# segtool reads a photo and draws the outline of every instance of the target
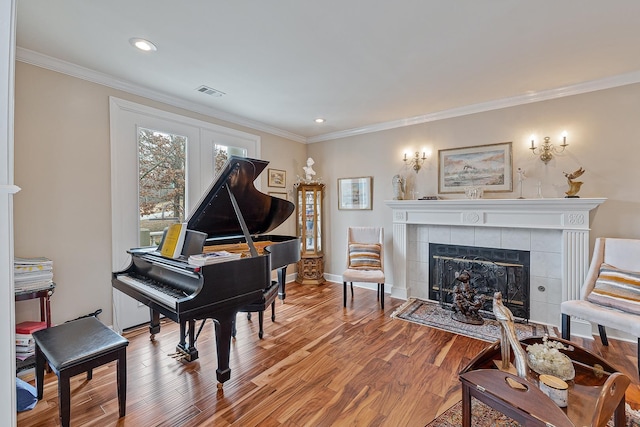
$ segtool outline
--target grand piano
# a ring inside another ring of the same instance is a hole
[[[160,314],[180,324],[180,340],[175,353],[188,362],[198,359],[196,340],[207,319],[214,319],[218,366],[216,372],[219,387],[230,378],[229,358],[233,324],[237,313],[242,307],[260,300],[264,290],[272,285],[271,273],[277,271],[281,300],[285,297],[284,286],[287,266],[300,260],[300,240],[296,237],[267,234],[287,219],[294,210],[294,205],[289,201],[264,194],[255,188],[254,182],[267,165],[267,161],[231,156],[189,217],[187,223],[188,230],[182,256],[176,259],[163,258],[156,247],[130,249],[131,263],[125,270],[113,273],[112,286],[149,307],[151,319],[149,328],[152,340],[160,330]],[[238,246],[246,249],[241,258],[200,267],[187,263],[187,255],[225,248]],[[199,319],[201,323],[196,334],[196,323]]]

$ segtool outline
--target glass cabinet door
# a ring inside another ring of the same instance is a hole
[[[299,184],[298,189],[298,234],[301,238],[302,245],[301,254],[318,254],[322,252],[322,239],[321,235],[322,229],[322,200],[323,184]]]

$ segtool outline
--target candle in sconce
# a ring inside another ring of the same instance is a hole
[[[405,151],[404,155],[404,159],[406,162],[407,158],[407,154]]]

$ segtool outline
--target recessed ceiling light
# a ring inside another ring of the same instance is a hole
[[[323,118],[316,118],[315,121],[317,123],[324,123],[325,121],[325,119]]]
[[[156,51],[157,47],[151,42],[147,40],[140,38],[131,38],[129,41],[131,45],[143,51]]]

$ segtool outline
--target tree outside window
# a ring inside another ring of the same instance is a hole
[[[138,133],[139,191],[140,237],[140,245],[157,244],[164,228],[175,222],[183,222],[185,218],[185,181],[186,137],[140,128]]]

